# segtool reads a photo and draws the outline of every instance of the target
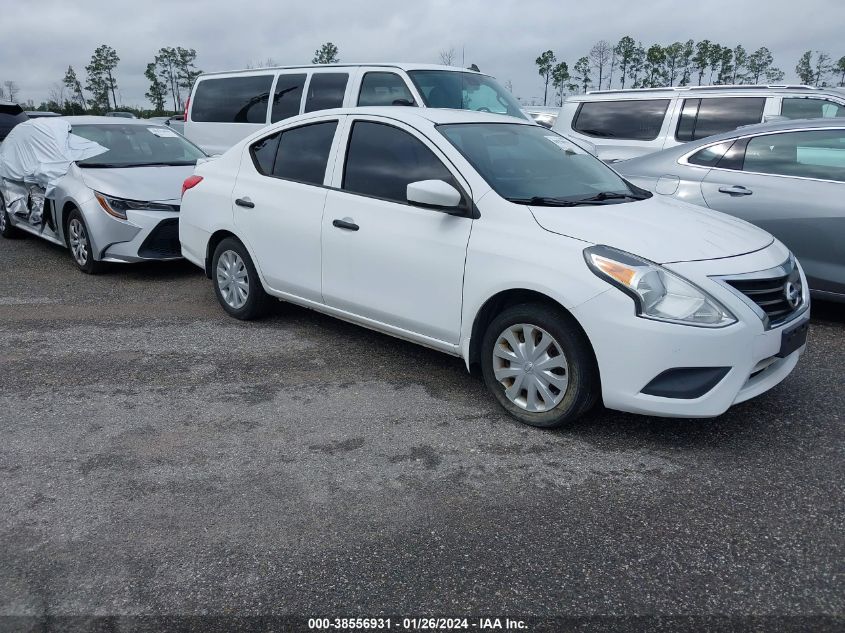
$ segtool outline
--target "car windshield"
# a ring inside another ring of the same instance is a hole
[[[97,143],[108,149],[105,153],[78,162],[79,167],[134,167],[168,165],[194,165],[199,158],[207,156],[204,152],[168,127],[153,125],[119,124],[88,124],[72,126],[72,133]]]
[[[505,114],[520,118],[526,118],[519,105],[510,93],[499,85],[494,78],[474,72],[467,72],[436,70],[415,70],[408,73],[421,95],[426,107],[460,109]]]
[[[502,197],[513,202],[541,206],[571,206],[583,204],[607,204],[648,197],[647,192],[631,186],[616,173],[599,160],[560,135],[539,126],[513,123],[470,123],[466,124],[444,124],[436,127],[473,166],[491,187]]]

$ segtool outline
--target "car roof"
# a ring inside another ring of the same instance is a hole
[[[584,94],[566,96],[566,100],[573,102],[624,99],[672,98],[676,96],[753,96],[790,95],[794,94],[810,96],[834,95],[845,98],[845,91],[834,88],[820,88],[803,85],[716,85],[709,86],[662,87],[658,88],[620,89],[591,91]]]
[[[836,128],[845,128],[845,118],[821,118],[817,119],[792,119],[785,121],[777,121],[743,126],[727,132],[700,139],[692,143],[684,144],[687,146],[708,144],[715,141],[731,139],[741,136],[771,132],[776,132],[811,129]]]
[[[220,75],[255,74],[269,73],[282,70],[336,69],[345,69],[361,67],[392,68],[406,71],[417,70],[443,70],[455,72],[465,72],[481,74],[487,74],[466,68],[436,64],[420,63],[407,63],[403,62],[391,63],[381,62],[377,63],[348,63],[326,64],[314,64],[279,66],[251,69],[237,69],[202,73],[199,78]]]
[[[435,108],[423,108],[403,106],[382,106],[380,107],[352,107],[315,111],[297,117],[298,121],[316,116],[335,115],[347,115],[364,116],[369,115],[386,117],[412,124],[423,122],[429,122],[435,125],[454,123],[515,123],[535,126],[534,121],[502,114],[482,112],[459,109]]]
[[[120,117],[115,117],[88,115],[82,115],[78,116],[64,116],[60,118],[68,121],[71,125],[76,124],[120,125],[158,125],[156,122],[144,119],[135,119]]]

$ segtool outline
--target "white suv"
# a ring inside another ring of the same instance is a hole
[[[629,159],[687,142],[733,130],[742,126],[779,118],[796,119],[845,117],[845,91],[834,88],[821,89],[804,86],[704,86],[694,87],[596,91],[567,97],[553,128],[557,132],[577,141],[590,141],[596,148],[598,157],[607,162]]]
[[[504,114],[521,117],[525,116],[513,96],[492,77],[473,70],[440,65],[406,64],[340,64],[285,67],[202,74],[195,83],[185,111],[184,135],[210,154],[220,153],[264,126],[299,114],[330,108],[364,106],[410,106],[463,109]]]
[[[788,250],[769,234],[741,220],[651,194],[629,184],[606,165],[561,136],[525,120],[496,115],[436,109],[364,108],[317,112],[283,121],[246,139],[220,157],[201,164],[185,183],[179,231],[183,255],[211,276],[220,306],[237,319],[261,316],[271,297],[286,300],[463,358],[468,367],[479,366],[490,390],[506,410],[526,424],[550,428],[576,418],[600,397],[607,407],[631,412],[688,417],[714,416],[775,386],[793,370],[805,345],[810,301],[803,272]],[[775,288],[774,295],[758,295],[759,288]]]

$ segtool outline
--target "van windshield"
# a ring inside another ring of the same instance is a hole
[[[504,114],[520,118],[526,118],[519,105],[510,93],[499,85],[494,78],[474,72],[467,72],[440,70],[415,70],[408,73],[427,107],[459,109]]]
[[[79,167],[110,167],[119,168],[126,167],[194,165],[199,158],[207,156],[204,152],[168,127],[150,125],[126,124],[72,125],[72,133],[99,144],[106,148],[107,152],[78,162]]]
[[[437,129],[473,166],[491,187],[502,197],[514,203],[542,206],[570,206],[612,204],[651,197],[649,193],[632,186],[605,164],[567,139],[543,127],[516,123],[463,123],[438,125]]]

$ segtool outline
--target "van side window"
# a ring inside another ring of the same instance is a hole
[[[452,174],[435,154],[419,140],[405,131],[389,125],[358,120],[353,126],[348,146],[342,188],[347,191],[403,203],[407,203],[407,184],[423,180],[442,180],[459,189]]]
[[[725,132],[731,131],[741,126],[761,123],[766,97],[720,97],[718,98],[684,99],[681,114],[676,132],[676,140],[686,142]]]
[[[283,74],[278,77],[274,93],[271,120],[272,123],[297,115],[299,113],[303,90],[307,75],[303,73],[299,74]]]
[[[845,117],[845,106],[826,99],[808,98],[792,98],[784,97],[782,104],[782,116],[792,119],[830,118]]]
[[[403,105],[410,106],[415,105],[413,97],[404,80],[397,74],[390,72],[367,72],[362,79],[357,106],[380,106]]]
[[[588,136],[619,139],[648,141],[656,139],[660,132],[670,100],[666,99],[652,99],[647,100],[591,101],[582,103],[577,112],[572,124],[573,129]]]
[[[199,122],[243,123],[252,123],[265,124],[267,117],[267,110],[273,75],[247,76],[203,79],[199,82],[192,101],[190,116],[191,120]]]
[[[349,73],[314,73],[309,84],[307,97],[304,112],[342,107]]]

